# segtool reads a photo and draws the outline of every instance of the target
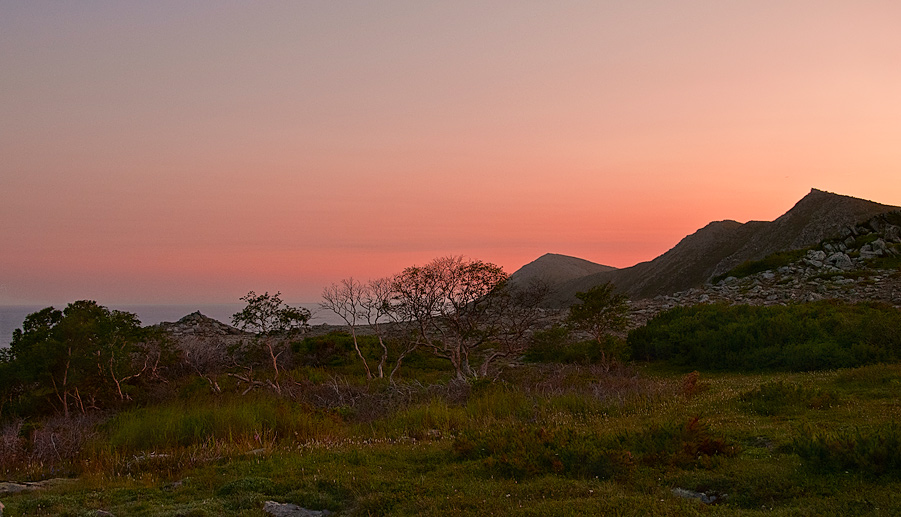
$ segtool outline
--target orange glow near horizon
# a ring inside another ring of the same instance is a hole
[[[641,4],[514,2],[432,4],[404,1],[246,6],[170,1],[128,5],[105,1],[69,4],[37,0],[0,5],[0,65],[4,94],[0,102],[0,304],[61,303],[88,297],[103,303],[233,302],[248,291],[280,291],[292,301],[317,301],[323,286],[350,276],[361,279],[385,276],[442,255],[459,254],[503,265],[508,274],[545,253],[561,253],[621,268],[654,258],[712,220],[774,220],[814,188],[901,206],[901,66],[901,4],[834,5],[811,1],[769,5],[752,2],[674,4],[660,0]]]

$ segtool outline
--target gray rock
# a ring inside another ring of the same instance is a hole
[[[53,478],[41,481],[17,483],[7,482],[0,482],[0,495],[5,495],[42,489],[68,483],[74,480],[64,478]]]
[[[826,259],[827,255],[825,251],[819,250],[810,250],[807,254],[807,258],[813,261],[817,261],[821,262]]]
[[[35,489],[27,485],[15,483],[6,482],[2,482],[0,485],[0,495],[8,495],[30,490]]]
[[[294,504],[286,503],[280,503],[273,501],[265,501],[263,511],[275,517],[327,517],[333,513],[326,510],[312,510],[306,509]]]
[[[890,225],[884,229],[883,235],[886,241],[893,242],[901,242],[901,227]]]
[[[848,255],[844,253],[839,252],[831,255],[826,259],[826,263],[839,269],[845,270],[849,270],[853,268],[853,263]]]
[[[713,494],[709,495],[702,492],[697,492],[680,488],[675,488],[671,490],[674,496],[685,498],[692,498],[700,500],[703,504],[712,504],[727,497],[725,495],[719,496]]]

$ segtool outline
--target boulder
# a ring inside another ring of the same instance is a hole
[[[846,270],[853,269],[854,265],[850,257],[845,253],[840,252],[830,255],[826,260],[826,264],[830,265],[839,269]]]
[[[825,260],[827,256],[826,252],[819,250],[811,250],[807,252],[807,259],[812,261],[816,261],[821,262]],[[827,244],[828,248],[833,248],[828,245]]]

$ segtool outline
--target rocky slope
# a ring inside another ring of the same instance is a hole
[[[552,305],[565,306],[573,302],[575,293],[609,281],[634,300],[670,294],[702,285],[715,275],[721,274],[747,260],[758,260],[772,253],[809,246],[838,233],[843,228],[899,208],[856,198],[834,194],[814,189],[786,213],[772,222],[754,221],[743,223],[728,221],[713,222],[683,239],[672,249],[651,261],[638,264],[632,267],[597,273],[561,282],[556,287]]]
[[[639,326],[658,313],[674,307],[708,303],[767,305],[834,299],[850,302],[869,301],[882,302],[901,308],[901,211],[878,215],[861,224],[843,227],[837,236],[819,242],[793,260],[773,268],[740,278],[730,276],[714,284],[708,284],[674,293],[638,300],[631,303],[632,311],[631,326]]]

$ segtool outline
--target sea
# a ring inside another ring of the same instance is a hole
[[[199,311],[206,316],[227,324],[231,324],[232,316],[243,309],[244,304],[181,304],[179,305],[108,305],[108,309],[131,312],[136,314],[143,325],[152,325],[163,322],[174,322],[191,313]],[[14,329],[20,328],[26,316],[47,307],[38,305],[20,305],[16,306],[0,306],[0,347],[7,347],[11,341]],[[309,324],[316,325],[325,323],[337,325],[342,322],[337,316],[330,312],[321,310],[317,303],[288,304],[293,307],[305,307],[313,313]],[[58,309],[64,309],[66,305],[54,306]]]

